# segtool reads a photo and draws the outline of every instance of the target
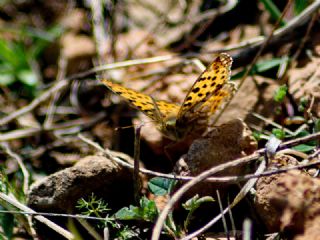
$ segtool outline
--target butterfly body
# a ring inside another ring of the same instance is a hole
[[[159,101],[154,99],[150,96],[124,87],[120,85],[104,79],[102,81],[109,89],[123,97],[128,101],[136,108],[141,111],[156,122],[158,128],[164,135],[173,140],[178,140],[182,139],[188,135],[198,135],[204,132],[208,128],[210,116],[212,116],[223,102],[231,96],[231,88],[229,83],[232,59],[227,53],[221,53],[207,68],[197,79],[189,91],[181,105],[160,100]]]

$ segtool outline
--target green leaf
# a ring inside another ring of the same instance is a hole
[[[13,215],[8,213],[4,213],[4,215],[1,220],[2,220],[2,224],[1,225],[5,234],[8,239],[12,239],[11,238],[13,234],[14,221],[14,217]]]
[[[15,80],[14,76],[11,74],[0,74],[0,85],[5,86],[7,86],[13,83]]]
[[[282,58],[272,58],[274,59],[260,61],[255,64],[255,68],[254,68],[257,73],[261,73],[269,70],[275,67],[277,67],[284,63],[284,62],[288,61],[288,58],[286,57]]]
[[[22,70],[18,72],[17,76],[20,81],[25,84],[31,87],[32,87],[36,86],[38,82],[39,82],[36,74],[30,70]]]
[[[299,15],[308,5],[309,3],[310,5],[310,1],[304,0],[295,0],[294,7],[294,9],[295,15]]]
[[[271,69],[277,67],[287,61],[288,61],[288,58],[286,57],[282,58],[272,58],[274,59],[260,61],[255,64],[252,70],[252,71],[248,74],[253,75],[257,73],[262,73]],[[247,70],[248,69],[245,69],[237,73],[232,76],[232,80],[234,80],[242,78]]]
[[[272,128],[272,133],[276,138],[280,139],[284,139],[285,137],[285,133],[282,129],[274,128],[273,130]]]
[[[253,131],[253,134],[252,134],[254,138],[258,141],[261,139],[261,133],[257,131]]]
[[[138,208],[137,207],[131,206],[129,207],[131,208],[125,207],[117,211],[114,215],[114,217],[120,220],[138,220],[142,219],[142,217],[136,213],[138,212],[134,210]]]
[[[159,177],[154,177],[156,178],[152,178],[148,183],[148,187],[150,192],[158,196],[169,194],[174,186],[177,182],[176,180]]]
[[[296,136],[298,137],[302,137],[306,136],[310,134],[311,133],[306,130],[303,130],[299,132]]]
[[[13,43],[10,43],[4,40],[1,40],[0,38],[0,60],[1,60],[6,63],[15,66],[17,66],[19,61],[15,53],[15,47]]]
[[[142,209],[143,215],[143,219],[147,221],[154,221],[158,214],[158,210],[156,206],[155,202],[150,200],[145,197],[141,197],[143,198],[140,201],[140,206]]]
[[[158,215],[158,210],[156,206],[155,202],[150,200],[143,196],[140,200],[140,206],[138,207],[130,205],[128,209],[128,207],[124,207],[114,214],[114,217],[120,220],[143,220],[153,222],[156,218]]]
[[[291,148],[300,152],[309,152],[317,147],[315,146],[313,146],[305,144],[302,144],[298,145],[294,147]]]
[[[288,88],[287,87],[286,85],[283,85],[281,86],[275,91],[274,96],[274,100],[279,103],[283,102],[284,99],[287,93]]]

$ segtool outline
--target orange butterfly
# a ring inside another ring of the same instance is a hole
[[[182,139],[191,133],[202,133],[208,128],[209,122],[209,118],[215,113],[219,106],[231,96],[232,90],[231,84],[229,83],[231,72],[232,59],[227,53],[221,53],[218,56],[197,79],[189,91],[181,105],[160,100],[155,100],[150,96],[122,86],[105,79],[101,80],[111,91],[123,97],[128,101],[136,108],[141,111],[157,123],[157,127],[164,135],[173,140],[177,140]]]

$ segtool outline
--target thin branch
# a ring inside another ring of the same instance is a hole
[[[53,121],[53,117],[56,109],[56,103],[60,97],[61,93],[62,92],[58,91],[54,93],[53,97],[50,102],[48,108],[48,112],[47,110],[45,120],[43,125],[44,129],[48,128],[52,125]],[[68,63],[65,56],[63,54],[59,57],[58,64],[58,71],[56,79],[56,82],[62,81],[65,78],[67,69],[67,63]]]
[[[42,216],[35,216],[34,218],[46,225],[50,228],[55,231],[62,236],[67,239],[74,239],[74,235],[70,232],[64,229],[48,219]],[[19,202],[14,196],[10,195],[10,196],[0,192],[0,198],[5,201],[9,203],[13,206],[23,211],[32,213],[37,214],[36,211],[35,211]]]
[[[137,204],[138,203],[139,203],[141,188],[141,184],[139,176],[140,164],[140,151],[141,133],[141,128],[144,126],[140,125],[135,129],[134,148],[134,165],[133,178],[134,194],[134,198]]]
[[[65,122],[53,125],[45,129],[45,131],[52,131],[63,130],[74,127],[78,127],[79,129],[83,129],[93,125],[98,122],[105,118],[106,114],[105,112],[102,112],[98,113],[94,116],[88,119],[83,119],[83,118],[72,120]],[[27,129],[19,129],[0,134],[0,142],[13,140],[33,136],[40,132],[44,130],[40,128],[29,128]]]
[[[11,131],[1,134],[0,135],[0,142],[8,141],[17,139],[22,138],[33,136],[37,133],[38,133],[42,130],[39,128],[30,128],[26,129],[19,129]]]
[[[294,132],[293,132],[290,130],[284,127],[279,124],[278,124],[271,120],[266,118],[261,115],[257,113],[253,113],[255,112],[251,113],[252,115],[260,120],[264,121],[264,122],[273,126],[279,129],[281,129],[285,132],[291,135],[292,136],[294,136]]]
[[[50,96],[54,94],[58,91],[59,91],[68,85],[68,81],[64,80],[59,82],[58,82],[45,92],[37,98],[32,101],[31,103],[8,115],[0,119],[0,126],[2,126],[22,115],[27,113],[31,111],[43,102],[47,100]]]
[[[5,210],[0,210],[0,213],[4,213],[19,214],[35,216],[38,215],[52,217],[61,217],[77,219],[84,219],[89,220],[104,221],[108,218],[90,216],[84,215],[72,214],[54,213],[43,212],[27,211],[23,211]]]
[[[19,166],[20,167],[24,178],[23,183],[23,190],[25,195],[27,195],[28,190],[29,186],[29,180],[30,176],[29,173],[24,164],[23,161],[19,155],[13,152],[10,148],[8,143],[6,142],[2,142],[1,145],[3,149],[4,147],[5,152],[11,157],[16,160]]]
[[[88,1],[89,5],[90,4],[92,16],[92,23],[95,42],[96,49],[98,57],[98,64],[101,65],[106,63],[105,59],[106,59],[107,48],[107,44],[108,40],[107,35],[105,31],[104,21],[103,12],[103,2],[100,0],[95,0],[93,1]]]
[[[260,175],[250,174],[243,176],[212,177],[205,179],[206,182],[228,182],[228,183],[244,181],[250,179],[269,175],[290,170],[297,169],[301,169],[307,167],[315,166],[319,162],[311,162],[313,163],[302,164],[298,166],[290,167],[284,169],[280,169],[276,172],[274,171],[266,172]],[[107,158],[116,162],[121,166],[126,167],[130,169],[134,169],[133,165],[121,159],[121,156],[116,153],[111,151],[108,149],[104,149],[96,143],[80,134],[77,136],[83,141],[94,147],[105,154]],[[263,148],[258,150],[252,154],[229,162],[221,165],[225,166],[227,163],[227,167],[235,167],[241,164],[246,163],[257,160],[265,153],[266,149]],[[288,141],[279,145],[278,150],[279,151],[316,139],[320,139],[320,132],[318,132],[307,136]],[[156,172],[143,168],[139,168],[139,172],[153,176],[162,177],[176,180],[189,181],[194,179],[197,177],[187,176],[180,176],[171,174],[167,174]],[[222,166],[220,165],[215,167]]]

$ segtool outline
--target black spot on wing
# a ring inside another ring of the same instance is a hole
[[[201,90],[199,89],[201,88],[197,87],[193,89],[192,92],[195,93],[199,92]]]

